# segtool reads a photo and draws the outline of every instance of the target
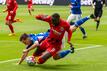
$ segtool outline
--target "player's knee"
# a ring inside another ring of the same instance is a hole
[[[44,51],[44,54],[40,56],[37,63],[39,64],[43,64],[44,63],[52,56],[50,52],[46,51],[45,53]]]
[[[42,58],[39,58],[37,63],[40,64],[46,63],[44,62],[47,61]]]
[[[11,24],[11,21],[5,21],[7,22],[4,24],[9,25]]]
[[[9,22],[7,21],[6,20],[5,25],[9,25]]]
[[[56,60],[60,59],[60,56],[56,55],[52,57],[54,58],[52,59]]]

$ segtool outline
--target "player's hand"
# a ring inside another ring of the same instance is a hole
[[[7,10],[3,10],[3,13],[7,12],[5,11]]]
[[[28,49],[26,49],[22,51],[24,52],[22,53],[28,53],[29,52]]]
[[[19,61],[17,64],[16,62],[16,65],[20,65]]]
[[[70,46],[71,48],[73,46],[71,42],[69,40],[68,43]]]

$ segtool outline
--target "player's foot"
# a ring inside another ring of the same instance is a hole
[[[74,53],[74,47],[72,47],[74,46],[70,47],[71,53]]]
[[[88,37],[85,35],[84,34],[83,39],[86,39]]]
[[[15,36],[15,33],[10,33],[9,36]]]
[[[16,22],[21,22],[22,24],[22,20],[18,18],[17,17]]]
[[[95,18],[94,14],[91,14],[90,17],[91,19],[95,19]]]
[[[34,11],[34,9],[31,9],[31,11]]]

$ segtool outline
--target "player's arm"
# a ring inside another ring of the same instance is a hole
[[[22,56],[19,62],[17,63],[20,64],[24,61],[27,56],[29,52],[30,51],[37,47],[39,44],[37,41],[32,45],[28,47],[30,48],[23,50],[23,52]]]
[[[39,42],[37,41],[35,41],[35,43],[27,49],[26,49],[22,52],[24,53],[28,52],[34,49],[38,46],[39,46]]]
[[[65,23],[65,30],[67,31],[68,35],[68,42],[67,40],[68,44],[70,44],[71,47],[72,45],[71,43],[70,40],[71,42],[72,32],[70,28],[70,24],[66,22]]]
[[[28,51],[27,53],[23,53],[19,62],[17,63],[20,64],[24,61],[28,54]]]
[[[39,15],[38,15],[35,17],[36,19],[48,22],[50,21],[50,16],[41,14]]]
[[[13,12],[17,12],[16,11],[18,7],[18,5],[16,1],[14,1],[15,6],[13,10]]]

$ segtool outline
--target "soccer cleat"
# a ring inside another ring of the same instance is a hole
[[[70,48],[72,54],[73,52],[74,54],[74,47],[73,46]]]
[[[22,20],[18,18],[17,17],[16,22],[21,22],[22,24]]]
[[[15,36],[15,33],[10,33],[9,36]]]
[[[95,18],[94,14],[91,14],[90,17],[91,19],[95,19]]]
[[[84,35],[83,38],[84,39],[86,39],[88,37]]]

